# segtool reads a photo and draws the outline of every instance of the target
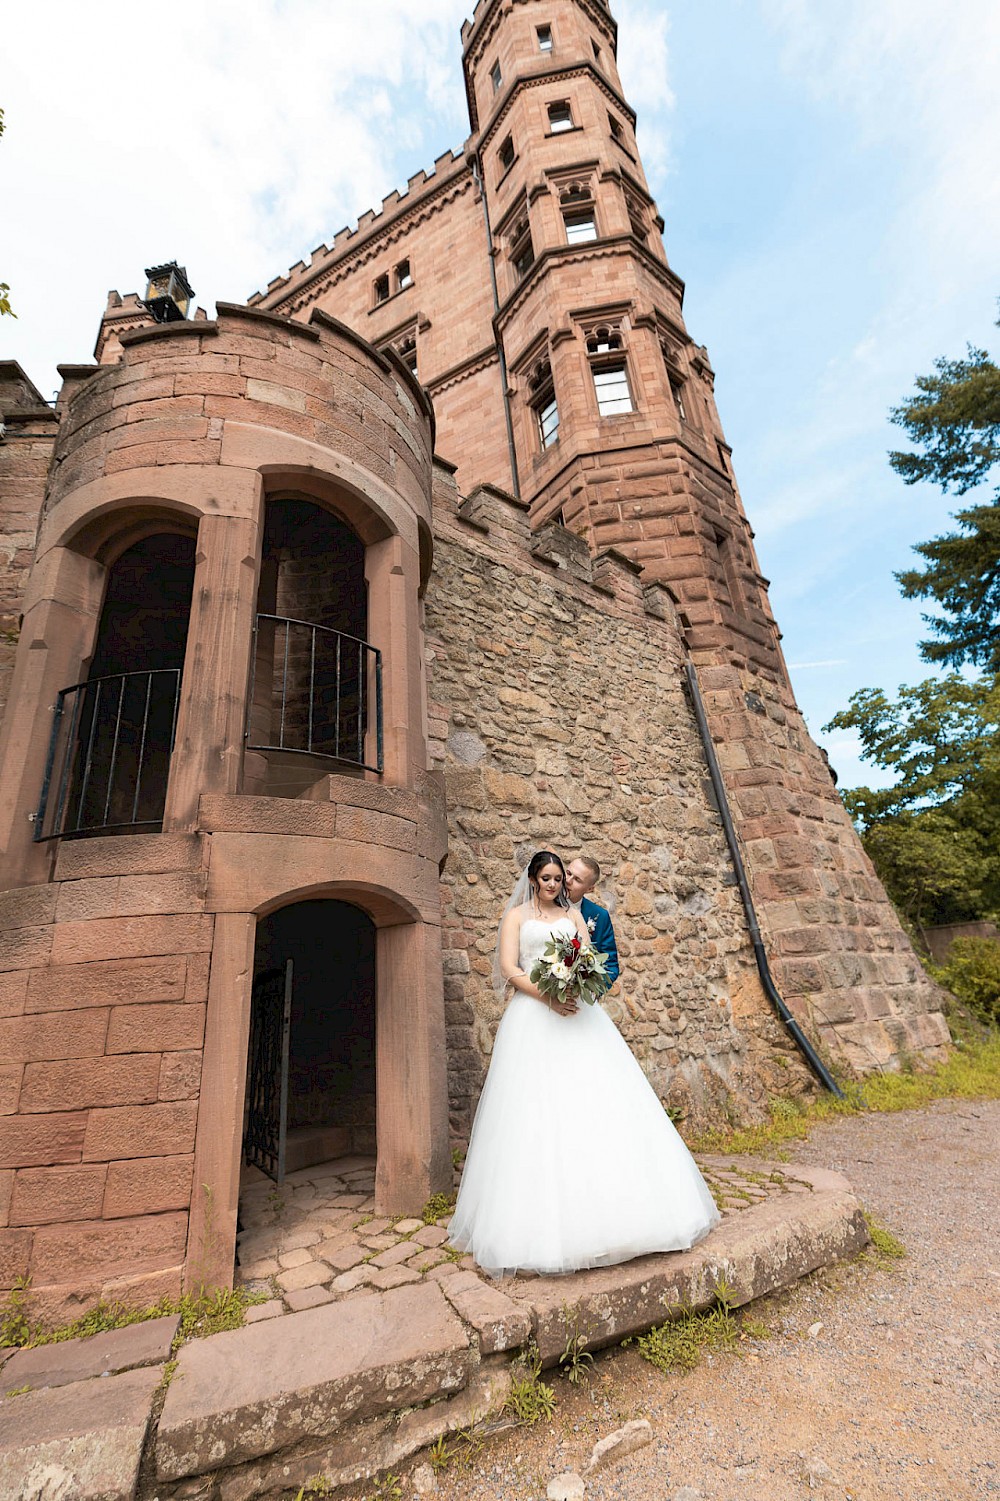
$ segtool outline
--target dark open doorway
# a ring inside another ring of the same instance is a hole
[[[375,925],[362,910],[348,903],[328,899],[304,901],[281,909],[258,921],[244,1146],[247,1161],[277,1179],[279,1158],[288,1173],[331,1159],[375,1152],[375,1010],[376,1006]],[[285,1119],[281,1121],[281,1070],[285,1076]],[[284,1041],[285,996],[288,1000],[287,1045]]]

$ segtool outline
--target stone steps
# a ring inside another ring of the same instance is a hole
[[[300,1488],[319,1474],[332,1486],[346,1485],[402,1463],[438,1437],[498,1413],[511,1386],[511,1354],[533,1335],[546,1366],[555,1366],[576,1329],[594,1350],[664,1322],[678,1306],[705,1307],[724,1280],[734,1307],[781,1290],[815,1269],[859,1252],[869,1239],[861,1208],[846,1179],[826,1170],[758,1164],[757,1178],[771,1186],[763,1198],[727,1216],[702,1244],[685,1253],[663,1254],[563,1277],[520,1277],[495,1285],[463,1269],[440,1281],[428,1279],[379,1293],[364,1289],[346,1299],[192,1342],[182,1349],[158,1421],[146,1438],[162,1367],[84,1380],[165,1355],[170,1343],[148,1325],[10,1356],[0,1373],[0,1391],[43,1379],[54,1388],[0,1400],[0,1501],[50,1493],[38,1485],[50,1473],[76,1501],[126,1501],[133,1495],[144,1445],[142,1500],[204,1497],[216,1501],[246,1501]],[[706,1163],[721,1180],[746,1178],[742,1164]]]

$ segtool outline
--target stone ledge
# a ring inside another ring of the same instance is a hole
[[[479,1359],[437,1284],[426,1283],[293,1314],[189,1344],[181,1351],[176,1377],[168,1390],[155,1447],[157,1476],[167,1481],[243,1463],[308,1440],[330,1436],[344,1425],[459,1391],[469,1383]]]
[[[858,1254],[870,1240],[861,1207],[846,1178],[825,1169],[784,1168],[774,1167],[802,1191],[778,1195],[724,1220],[703,1243],[686,1252],[644,1257],[628,1263],[576,1273],[571,1277],[506,1280],[502,1288],[528,1312],[544,1366],[555,1365],[566,1347],[567,1321],[588,1335],[589,1349],[601,1348],[665,1322],[669,1310],[683,1305],[696,1310],[711,1306],[718,1281],[724,1280],[731,1290],[731,1303],[737,1307],[781,1290],[820,1267]]]
[[[0,1494],[3,1498],[62,1497],[76,1501],[132,1501],[153,1401],[162,1373],[161,1366],[96,1380],[76,1382],[53,1391],[30,1393],[0,1401]]]
[[[101,1377],[167,1361],[180,1321],[178,1316],[167,1316],[96,1335],[17,1351],[4,1367],[5,1390],[28,1385],[34,1390],[64,1386],[94,1377]]]

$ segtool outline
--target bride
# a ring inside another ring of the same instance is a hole
[[[529,978],[531,969],[556,931],[590,940],[584,919],[567,902],[563,862],[551,851],[536,852],[515,888],[500,925],[493,979],[501,996],[509,983],[514,992],[501,1021],[474,1123],[455,1212],[448,1229],[451,1243],[496,1277],[520,1269],[552,1274],[617,1263],[652,1252],[686,1249],[705,1236],[720,1217],[699,1171],[617,1028],[600,1006],[547,1000]]]

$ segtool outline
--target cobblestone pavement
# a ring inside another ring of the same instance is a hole
[[[435,1219],[433,1200],[422,1218],[388,1218],[375,1215],[374,1159],[355,1155],[289,1173],[280,1189],[255,1169],[246,1169],[241,1189],[237,1284],[251,1291],[269,1294],[267,1301],[249,1308],[246,1321],[251,1323],[341,1299],[384,1291],[427,1278],[440,1279],[466,1269],[478,1271],[472,1258],[448,1245],[447,1229],[451,1208]],[[703,1157],[698,1161],[724,1218],[773,1195],[810,1191],[789,1172],[725,1158]]]

